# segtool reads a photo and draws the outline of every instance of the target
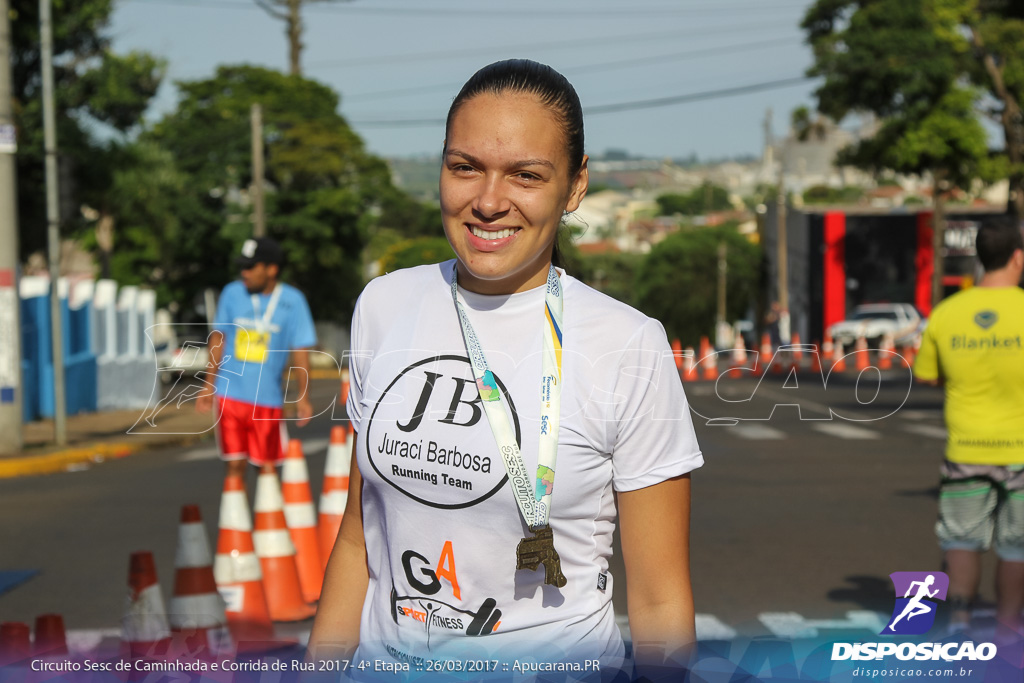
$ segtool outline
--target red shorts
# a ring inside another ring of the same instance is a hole
[[[246,459],[253,465],[276,464],[282,460],[287,437],[282,419],[282,409],[255,405],[218,396],[218,411],[217,436],[222,459],[227,461]]]

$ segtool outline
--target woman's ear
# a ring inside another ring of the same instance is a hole
[[[587,191],[589,183],[588,156],[584,155],[581,166],[573,180],[565,210],[567,212],[573,212],[578,208]]]

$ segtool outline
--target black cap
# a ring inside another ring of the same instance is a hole
[[[263,237],[246,240],[243,244],[240,255],[236,259],[236,263],[239,267],[248,268],[258,263],[283,265],[284,255],[280,246],[274,239]]]

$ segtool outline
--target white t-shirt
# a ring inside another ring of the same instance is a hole
[[[703,463],[673,356],[660,323],[562,273],[564,291],[563,360],[559,443],[549,520],[567,584],[561,589],[544,583],[544,568],[516,570],[516,546],[529,532],[518,510],[477,392],[449,286],[454,261],[398,271],[371,281],[358,300],[353,319],[349,415],[358,434],[356,451],[363,482],[362,502],[369,580],[360,626],[360,653],[403,659],[533,656],[545,661],[599,657],[609,662],[622,657],[623,645],[612,611],[613,578],[608,572],[616,510],[613,492],[636,490],[693,470]],[[537,468],[544,286],[509,296],[485,296],[459,289],[514,427],[530,478]]]

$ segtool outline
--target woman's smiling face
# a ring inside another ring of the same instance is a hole
[[[446,235],[457,256],[459,281],[464,288],[483,294],[509,294],[545,284],[557,231],[564,212],[576,210],[587,189],[586,156],[580,169],[570,169],[566,138],[557,116],[533,94],[508,91],[497,94],[482,93],[464,102],[453,115],[448,129],[440,181],[440,202]]]

